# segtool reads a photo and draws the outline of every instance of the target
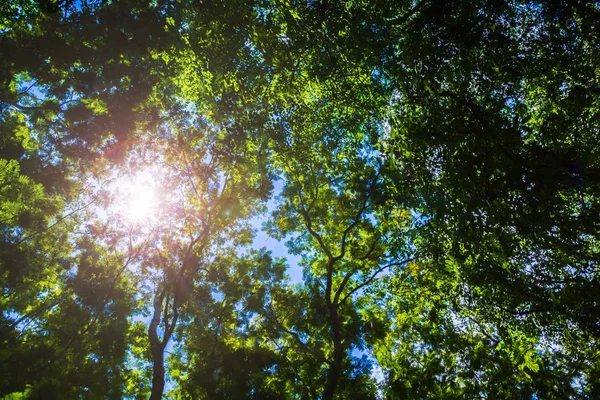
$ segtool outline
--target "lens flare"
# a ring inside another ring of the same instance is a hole
[[[129,218],[137,221],[145,219],[151,216],[156,209],[156,188],[150,182],[135,182],[133,186],[131,187],[129,195],[128,214]]]

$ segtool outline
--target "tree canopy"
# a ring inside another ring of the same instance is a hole
[[[504,0],[444,1],[153,0],[9,0],[0,5],[0,367],[0,399],[438,399],[477,398],[570,399],[595,398],[600,394],[600,47],[600,7],[597,2]],[[256,240],[259,229],[270,238],[266,247]],[[292,280],[290,271],[301,271],[302,280]]]

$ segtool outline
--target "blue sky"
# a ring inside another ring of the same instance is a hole
[[[256,234],[253,242],[252,247],[256,249],[265,248],[270,251],[274,257],[282,258],[286,258],[289,267],[288,272],[292,283],[302,283],[302,270],[299,264],[301,257],[289,253],[284,241],[279,241],[271,237],[263,230],[263,226],[268,220],[272,212],[277,208],[278,198],[283,186],[283,181],[279,180],[274,183],[274,189],[272,198],[268,201],[267,205],[268,211],[264,214],[258,217],[252,219],[251,224],[256,231]]]

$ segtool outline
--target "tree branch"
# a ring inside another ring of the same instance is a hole
[[[374,272],[368,279],[351,290],[347,295],[343,297],[340,303],[342,303],[357,291],[363,288],[368,285],[376,278],[378,274],[384,271],[384,270],[393,266],[401,266],[413,261],[419,256],[417,255],[401,262],[391,263],[383,266]]]
[[[286,328],[278,319],[271,302],[268,307],[272,318],[281,331],[282,331],[293,337],[298,344],[300,345],[303,352],[310,354],[315,357],[321,362],[328,364],[332,363],[324,357],[324,356],[314,349],[310,347],[304,342],[303,342],[299,336],[299,334]]]
[[[334,258],[331,252],[324,243],[324,242],[320,234],[315,231],[312,227],[312,221],[309,216],[307,211],[296,209],[303,218],[306,227],[310,235],[314,237],[323,251],[326,255],[329,261],[333,260]]]
[[[91,201],[63,216],[56,220],[54,223],[43,229],[35,232],[31,234],[20,240],[17,244],[21,244],[35,236],[42,233],[46,232],[64,220],[71,217],[78,212],[86,208],[98,199],[92,199]]]
[[[388,19],[388,22],[390,22],[396,25],[401,25],[408,21],[408,19],[418,12],[422,8],[430,1],[427,0],[423,0],[410,10],[404,14],[393,18]]]
[[[353,270],[348,272],[344,277],[341,284],[340,285],[336,291],[333,302],[335,305],[339,304],[338,301],[340,296],[347,284],[351,277],[355,272],[356,274],[357,269],[353,269]]]

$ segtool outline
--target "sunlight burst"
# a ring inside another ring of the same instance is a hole
[[[137,182],[130,190],[130,196],[128,208],[128,217],[133,220],[139,220],[144,219],[152,215],[156,208],[156,190],[154,186],[147,182]]]
[[[152,174],[148,171],[138,173],[126,186],[125,189],[126,195],[124,207],[124,213],[129,220],[136,222],[150,219],[156,214],[158,206],[158,198],[156,185],[152,179]]]

